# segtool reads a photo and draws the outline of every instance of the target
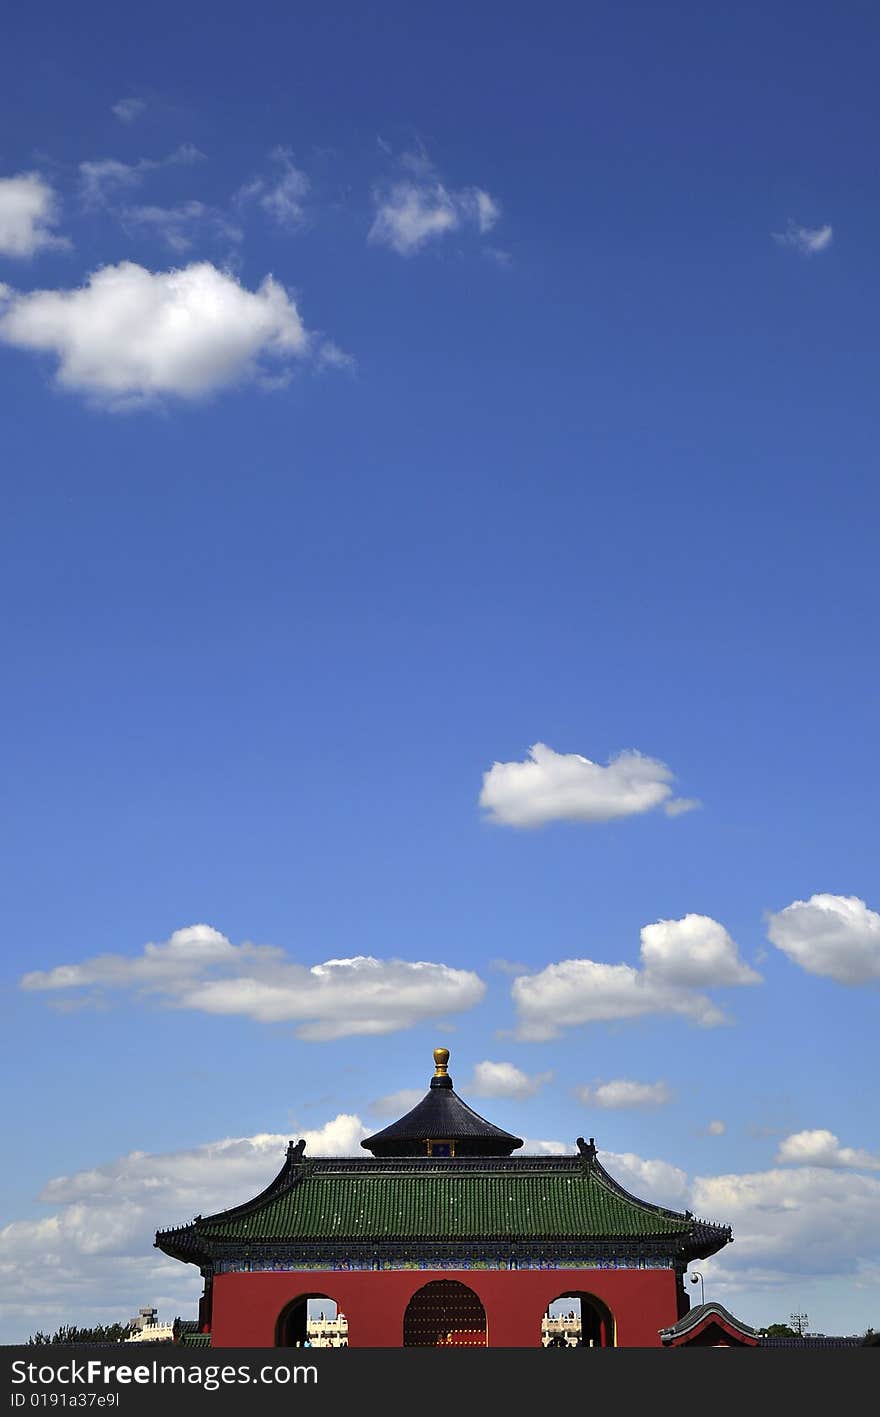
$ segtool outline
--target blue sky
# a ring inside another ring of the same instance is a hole
[[[293,1134],[344,1149],[381,1124],[383,1097],[426,1085],[433,1045],[447,1042],[455,1084],[475,1107],[535,1144],[590,1135],[639,1193],[733,1224],[737,1243],[703,1268],[707,1292],[756,1325],[802,1310],[825,1332],[876,1328],[880,1301],[880,1127],[865,1098],[876,1072],[880,927],[877,849],[876,310],[878,17],[868,5],[703,5],[407,6],[173,7],[156,4],[145,22],[106,4],[18,13],[0,101],[0,377],[3,403],[2,650],[6,673],[4,1054],[17,1165],[2,1176],[8,1341],[63,1321],[126,1317],[144,1303],[189,1314],[196,1287],[183,1267],[153,1258],[152,1230],[260,1190]]]

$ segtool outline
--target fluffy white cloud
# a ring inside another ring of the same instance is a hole
[[[528,757],[524,762],[495,763],[484,775],[479,804],[486,810],[491,820],[515,827],[532,828],[557,820],[601,822],[643,813],[662,805],[670,816],[700,805],[692,799],[673,799],[673,772],[663,763],[632,750],[621,753],[604,767],[578,754],[560,754],[541,742],[530,747]]]
[[[192,1314],[202,1284],[193,1268],[165,1258],[152,1248],[156,1228],[186,1223],[197,1210],[206,1215],[244,1201],[261,1191],[282,1167],[289,1134],[259,1134],[251,1137],[226,1139],[171,1153],[132,1152],[102,1166],[50,1180],[41,1193],[40,1201],[54,1208],[54,1213],[38,1220],[15,1221],[0,1230],[0,1284],[5,1298],[0,1301],[0,1341],[19,1342],[34,1328],[52,1329],[62,1323],[126,1321],[147,1299],[159,1306],[161,1317]],[[295,1132],[307,1142],[307,1155],[358,1155],[367,1130],[357,1116],[341,1114],[316,1130]]]
[[[255,291],[248,290],[231,275],[204,261],[156,274],[130,261],[97,270],[80,289],[8,293],[5,307],[0,304],[0,338],[9,345],[53,355],[58,361],[58,382],[66,388],[83,391],[107,407],[123,408],[167,397],[195,399],[235,383],[258,377],[267,361],[286,363],[309,352],[309,337],[291,295],[269,275]]]
[[[309,967],[289,961],[280,949],[245,944],[237,947],[211,926],[197,925],[175,932],[166,943],[147,945],[140,956],[106,955],[25,975],[21,982],[24,989],[55,992],[87,987],[103,991],[127,989],[160,995],[167,1004],[217,1015],[242,1015],[263,1023],[296,1022],[299,1037],[317,1042],[349,1036],[385,1034],[473,1007],[484,996],[485,984],[475,973],[425,961],[380,960],[364,956],[331,960]]]
[[[678,920],[660,920],[641,929],[641,956],[644,968],[654,976],[672,985],[691,986],[712,986],[753,984],[760,981],[760,976],[741,960],[735,942],[721,924],[707,916],[691,913]]]
[[[495,226],[502,212],[498,203],[485,189],[475,187],[450,189],[440,179],[426,152],[420,151],[403,154],[400,164],[408,173],[408,177],[377,187],[374,191],[375,217],[367,238],[373,243],[385,245],[405,256],[414,254],[429,242],[468,225],[484,236]]]
[[[156,163],[145,159],[137,164],[127,164],[114,158],[82,162],[79,166],[82,197],[90,205],[103,203],[110,195],[120,189],[137,185],[142,179],[144,173],[154,167]]]
[[[236,198],[237,202],[255,201],[281,226],[292,228],[302,225],[305,218],[304,203],[311,187],[308,176],[294,164],[292,151],[279,145],[269,156],[279,170],[279,174],[273,181],[258,177],[241,189]]]
[[[133,986],[161,991],[174,992],[213,966],[226,966],[239,969],[283,959],[283,952],[275,947],[260,947],[249,944],[235,946],[220,932],[206,924],[196,924],[176,931],[163,943],[146,943],[142,954],[134,957],[112,954],[95,956],[80,964],[58,966],[48,971],[32,971],[23,976],[21,984],[25,990],[50,991],[91,986],[113,989]]]
[[[785,231],[781,233],[772,233],[774,241],[781,245],[791,247],[808,256],[820,253],[829,247],[833,238],[833,228],[829,223],[817,228],[809,228],[790,220]]]
[[[518,1036],[525,1041],[544,1041],[557,1037],[563,1028],[597,1022],[635,1018],[658,1013],[670,1013],[682,1015],[703,1026],[714,1026],[724,1021],[724,1015],[707,997],[694,991],[674,988],[652,979],[643,972],[624,964],[612,965],[585,959],[573,959],[551,964],[537,974],[515,978],[511,993],[519,1016]]]
[[[122,215],[125,224],[150,228],[159,233],[170,248],[178,252],[189,249],[193,239],[192,232],[195,225],[203,220],[208,210],[202,202],[189,201],[173,208],[165,208],[154,205],[145,205],[126,208]]]
[[[129,97],[120,100],[111,106],[111,111],[123,122],[127,124],[132,122],[144,112],[146,105],[142,99],[135,97]]]
[[[637,1197],[655,1204],[681,1209],[687,1206],[690,1196],[690,1186],[687,1173],[677,1166],[659,1159],[644,1159],[633,1153],[617,1153],[600,1151],[598,1158],[602,1165],[617,1182]]]
[[[593,1088],[586,1085],[579,1086],[574,1089],[575,1095],[586,1105],[609,1109],[640,1107],[654,1107],[666,1104],[673,1100],[673,1093],[665,1082],[661,1081],[651,1084],[641,1083],[624,1079],[618,1079],[598,1084]]]
[[[551,1072],[545,1072],[530,1076],[511,1063],[485,1060],[475,1065],[473,1077],[466,1090],[477,1096],[490,1098],[494,1097],[523,1098],[535,1095],[553,1076]]]
[[[726,1124],[721,1120],[711,1120],[706,1129],[709,1135],[716,1136],[722,1136],[726,1131]]]
[[[861,1262],[877,1260],[880,1241],[880,1181],[869,1176],[807,1165],[801,1168],[695,1178],[692,1189],[692,1209],[698,1214],[733,1226],[736,1242],[715,1261],[729,1274],[745,1268],[771,1284],[782,1272],[822,1275],[855,1274]]]
[[[524,1139],[523,1148],[515,1155],[548,1155],[552,1156],[572,1154],[576,1150],[575,1145],[555,1140]]]
[[[758,983],[760,977],[740,960],[734,943],[723,927],[707,916],[689,915],[678,921],[660,921],[641,930],[641,968],[577,958],[554,963],[532,975],[522,975],[513,980],[512,995],[519,1018],[519,1038],[534,1041],[556,1038],[563,1027],[664,1013],[678,1014],[708,1028],[726,1021],[720,1009],[694,986],[712,987]]]
[[[829,977],[842,984],[856,986],[880,979],[880,915],[859,898],[816,893],[807,901],[797,900],[779,912],[769,916],[768,935],[773,944],[809,973]]]
[[[53,231],[58,221],[58,202],[53,189],[36,171],[0,179],[0,254],[20,258],[31,257],[40,250],[68,247],[70,242]]]
[[[306,1141],[307,1154],[320,1156],[363,1155],[360,1142],[371,1133],[356,1114],[341,1114],[317,1129],[297,1129],[297,1137]]]
[[[880,1158],[866,1150],[840,1146],[838,1137],[827,1129],[811,1129],[790,1135],[781,1142],[776,1158],[777,1162],[812,1166],[858,1168],[868,1170],[880,1170]]]
[[[375,244],[384,244],[403,255],[413,254],[429,241],[457,228],[460,223],[460,216],[450,195],[440,183],[432,187],[409,182],[398,182],[377,199],[377,210],[368,238]]]

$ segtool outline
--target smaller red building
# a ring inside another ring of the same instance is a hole
[[[715,1301],[694,1307],[675,1324],[661,1331],[661,1342],[668,1347],[756,1347],[761,1345],[761,1335],[730,1313],[725,1307]]]
[[[682,1278],[689,1262],[712,1255],[731,1239],[730,1229],[641,1200],[626,1191],[601,1165],[594,1143],[579,1138],[575,1156],[513,1156],[524,1143],[478,1115],[455,1093],[447,1069],[448,1049],[435,1049],[435,1074],[424,1098],[404,1117],[362,1143],[370,1158],[308,1158],[302,1141],[290,1144],[281,1171],[260,1195],[232,1209],[156,1235],[156,1245],[174,1258],[198,1265],[205,1285],[200,1311],[199,1338],[216,1346],[288,1346],[305,1340],[309,1300],[334,1301],[347,1316],[350,1347],[461,1346],[539,1347],[543,1315],[557,1299],[579,1300],[583,1346],[659,1346],[661,1333],[689,1311]]]

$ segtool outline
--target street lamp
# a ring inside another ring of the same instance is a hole
[[[701,1292],[701,1304],[705,1303],[704,1294],[704,1283],[702,1274],[698,1272],[694,1271],[689,1276],[691,1284],[695,1284],[699,1281]]]

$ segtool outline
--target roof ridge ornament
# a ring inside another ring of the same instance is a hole
[[[433,1050],[433,1058],[436,1070],[430,1080],[430,1089],[435,1090],[439,1089],[451,1090],[453,1086],[452,1079],[448,1072],[449,1049],[444,1047],[438,1047]]]
[[[577,1137],[576,1142],[578,1148],[579,1154],[591,1162],[597,1156],[597,1150],[594,1139],[591,1137],[588,1144],[583,1137]]]
[[[294,1163],[302,1160],[306,1145],[305,1138],[301,1138],[295,1144],[293,1140],[289,1140],[287,1151],[287,1159],[288,1163]]]

